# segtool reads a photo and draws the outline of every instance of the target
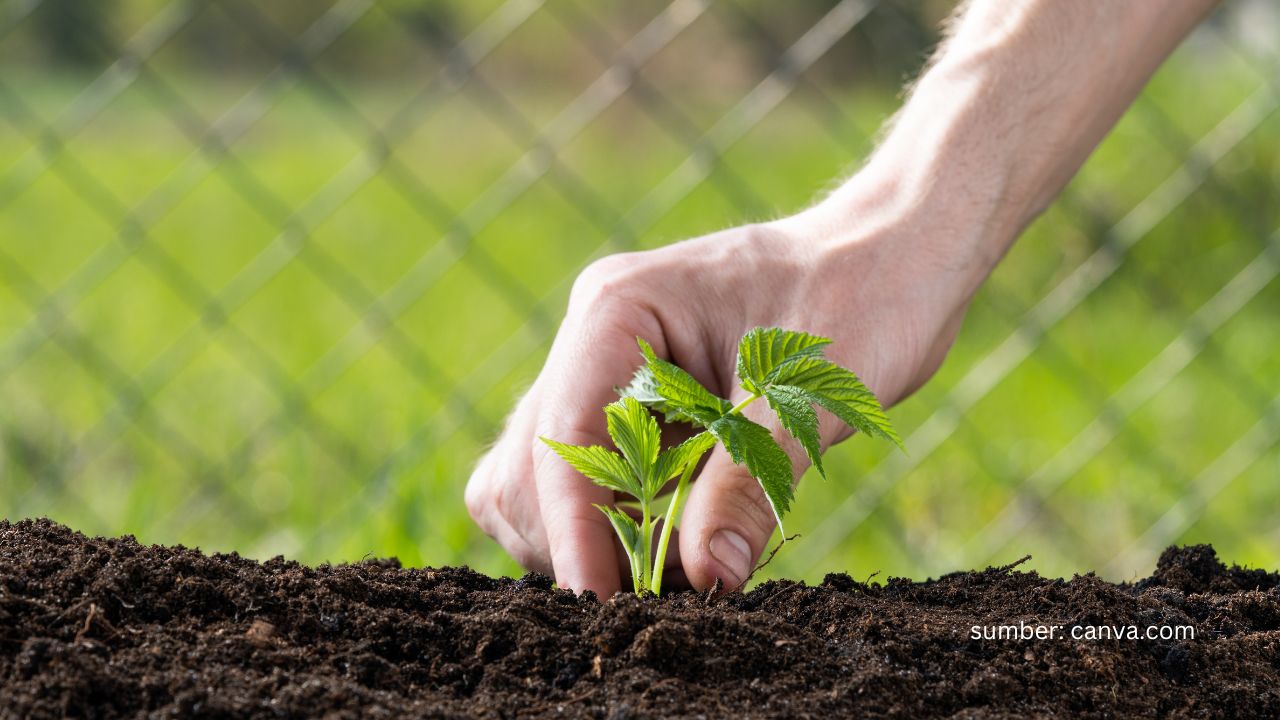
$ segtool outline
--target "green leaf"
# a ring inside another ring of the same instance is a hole
[[[723,444],[735,463],[745,465],[748,471],[761,485],[782,529],[782,518],[788,510],[793,496],[793,474],[791,460],[773,438],[768,429],[740,415],[732,414],[723,416],[711,424],[708,429]]]
[[[800,442],[813,465],[822,477],[826,477],[821,461],[821,442],[817,415],[812,406],[818,399],[804,389],[789,385],[773,385],[765,388],[765,395],[770,406],[777,415],[783,428]]]
[[[605,411],[609,435],[633,470],[635,478],[646,488],[660,449],[660,431],[656,420],[642,404],[633,398],[624,398],[605,406]]]
[[[642,496],[643,488],[627,462],[617,453],[601,446],[572,446],[543,437],[539,438],[576,470],[592,480],[597,484],[612,490],[625,493],[638,498]]]
[[[733,408],[727,400],[717,397],[699,383],[684,370],[669,362],[657,357],[650,345],[640,337],[636,339],[646,360],[646,365],[652,376],[653,391],[665,402],[667,412],[674,411],[705,427]]]
[[[641,365],[635,372],[631,381],[625,388],[615,388],[621,398],[633,398],[649,407],[664,402],[663,397],[658,393],[657,380],[647,363]]]
[[[644,566],[643,553],[643,534],[636,520],[626,513],[610,506],[595,504],[594,506],[607,516],[621,542],[630,560],[634,589],[638,594],[643,589],[641,580]]]
[[[627,513],[610,506],[596,504],[595,506],[608,517],[623,545],[628,554],[637,553],[642,549],[642,534],[638,522]]]
[[[885,438],[902,447],[902,443],[877,398],[854,373],[823,358],[800,357],[778,366],[773,372],[770,382],[774,384],[795,386],[809,392],[814,398],[814,402],[831,412],[847,424],[866,434]]]
[[[695,419],[675,409],[658,393],[657,380],[651,367],[647,364],[642,364],[635,373],[630,383],[625,387],[615,388],[620,398],[633,398],[646,407],[656,412],[662,413],[665,422],[675,422],[696,423]]]
[[[696,464],[705,453],[715,445],[716,439],[711,433],[705,431],[695,435],[677,446],[664,450],[659,456],[651,478],[652,486],[647,489],[654,496],[660,491],[666,482],[679,475],[691,464]]]
[[[646,363],[641,365],[636,371],[630,384],[624,388],[615,388],[621,398],[633,398],[648,408],[663,415],[663,420],[669,423],[680,422],[692,424],[702,424],[698,419],[683,412],[667,401],[658,391],[658,382],[652,367]]]
[[[804,357],[821,357],[823,347],[831,343],[830,339],[798,331],[790,331],[774,327],[766,328],[757,327],[747,332],[740,341],[737,362],[737,372],[743,388],[756,395],[762,395],[769,375],[776,367],[789,360]]]

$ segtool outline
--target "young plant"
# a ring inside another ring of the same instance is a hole
[[[797,439],[818,472],[825,478],[815,405],[827,409],[844,423],[864,433],[902,444],[877,399],[855,374],[823,357],[823,349],[831,340],[806,333],[772,328],[755,328],[740,340],[736,374],[748,397],[736,405],[711,393],[684,370],[656,356],[650,344],[637,337],[644,361],[628,387],[619,390],[620,399],[604,407],[608,432],[618,451],[599,446],[573,446],[542,438],[566,462],[597,484],[635,499],[638,517],[618,507],[596,505],[609,518],[629,557],[635,593],[661,593],[664,561],[675,519],[680,515],[696,465],[717,442],[760,483],[779,524],[791,505],[794,481],[791,461],[767,428],[742,416],[742,409],[764,397],[786,431]],[[667,422],[687,422],[702,430],[681,444],[662,450],[659,426],[650,410],[661,413]],[[669,481],[678,478],[664,514],[656,512],[659,495]],[[655,548],[654,531],[662,524]]]

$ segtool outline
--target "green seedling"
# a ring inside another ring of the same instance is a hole
[[[635,593],[661,593],[664,563],[673,525],[681,512],[693,474],[702,457],[718,443],[759,482],[780,526],[793,498],[794,479],[791,461],[768,429],[741,415],[744,408],[764,397],[783,428],[798,441],[818,473],[825,478],[816,406],[824,408],[851,427],[902,446],[879,401],[854,373],[823,357],[823,349],[831,340],[806,333],[775,328],[755,328],[741,339],[737,360],[737,378],[748,396],[736,405],[712,393],[677,365],[657,357],[649,343],[637,337],[644,361],[628,387],[619,389],[620,399],[604,407],[608,432],[617,451],[600,446],[574,446],[542,438],[560,457],[596,484],[635,499],[636,513],[614,506],[596,505],[609,519],[629,557]],[[701,430],[681,444],[662,449],[660,428],[653,412],[661,413],[667,422],[686,422]],[[671,480],[678,478],[664,514],[656,513],[659,496]],[[660,524],[661,528],[655,548],[654,535]]]

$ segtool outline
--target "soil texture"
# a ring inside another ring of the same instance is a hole
[[[264,562],[176,547],[143,546],[131,538],[90,538],[47,520],[0,522],[0,718],[92,717],[592,717],[853,717],[950,718],[1061,717],[1280,718],[1280,574],[1224,566],[1208,545],[1168,549],[1150,578],[1118,586],[1089,574],[1062,581],[1008,568],[951,574],[933,581],[861,582],[836,573],[817,586],[769,581],[748,592],[712,597],[689,592],[656,598],[619,595],[602,603],[555,589],[547,578],[495,579],[464,569],[404,569],[394,559],[312,568],[278,558]],[[1069,632],[1099,626],[1192,627],[1195,639],[1074,640]],[[1061,628],[1059,639],[974,639],[974,629],[1023,624]]]

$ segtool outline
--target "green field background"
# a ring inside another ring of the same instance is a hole
[[[903,55],[874,49],[875,32],[889,35],[895,16],[878,11],[813,67],[739,139],[712,149],[724,122],[830,3],[796,14],[771,3],[713,5],[637,73],[641,80],[548,155],[525,152],[608,67],[607,58],[666,6],[612,3],[577,11],[603,28],[570,27],[550,9],[538,9],[459,84],[437,90],[399,133],[397,114],[445,63],[398,29],[403,17],[378,9],[293,81],[272,92],[259,120],[223,147],[207,131],[268,75],[278,58],[235,52],[239,44],[189,53],[218,23],[235,25],[235,12],[209,10],[148,58],[140,75],[81,122],[98,91],[110,86],[110,52],[73,64],[43,56],[38,36],[20,31],[0,36],[0,518],[48,516],[79,530],[266,558],[278,554],[313,563],[396,555],[407,565],[466,564],[491,574],[520,572],[468,519],[461,498],[470,469],[542,362],[575,272],[608,251],[650,247],[799,209],[858,164],[932,40]],[[1280,239],[1280,85],[1275,48],[1256,47],[1228,16],[1204,28],[1164,67],[1058,203],[1031,227],[977,298],[954,350],[935,380],[891,414],[909,444],[905,456],[856,438],[829,452],[829,481],[805,477],[788,528],[801,534],[762,574],[818,580],[828,571],[920,577],[1032,555],[1031,567],[1054,576],[1096,570],[1120,580],[1148,573],[1164,539],[1213,543],[1225,559],[1255,566],[1280,566]],[[1114,269],[1059,319],[1039,324],[1037,313],[1102,247],[1141,228],[1114,256]],[[438,42],[446,48],[488,19],[499,3],[456,3]],[[1258,286],[1221,321],[1198,311],[1244,270]],[[137,2],[113,21],[126,39],[163,9]],[[725,27],[745,13],[777,47]],[[1023,346],[1028,356],[994,375],[991,362]],[[311,21],[304,16],[278,27],[286,40]],[[501,189],[531,172],[528,188],[507,196]],[[204,59],[227,56],[224,72]]]

